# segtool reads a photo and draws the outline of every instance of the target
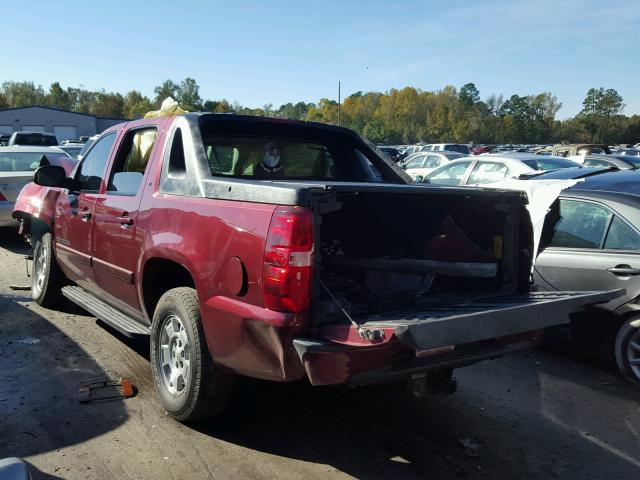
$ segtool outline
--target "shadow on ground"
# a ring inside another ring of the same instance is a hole
[[[358,478],[566,478],[636,479],[640,470],[640,452],[636,438],[619,449],[585,435],[583,421],[590,425],[591,416],[598,416],[598,408],[581,410],[580,398],[563,398],[561,391],[565,388],[562,367],[546,369],[535,362],[522,372],[526,386],[516,385],[509,377],[501,378],[502,373],[512,376],[521,361],[527,361],[524,356],[508,365],[492,362],[466,369],[480,386],[466,389],[463,384],[460,392],[453,396],[433,396],[421,404],[408,399],[403,388],[317,388],[301,385],[279,385],[257,382],[242,382],[235,393],[233,406],[220,418],[193,425],[194,429],[225,441],[278,456],[327,465]],[[585,377],[570,380],[584,383],[575,387],[577,397],[582,389],[602,388],[608,396],[625,398],[632,404],[640,400],[640,390],[623,382],[607,385],[590,380],[587,369]],[[481,446],[477,452],[466,451],[460,443],[469,438],[477,440]],[[624,423],[624,412],[608,415],[611,422]],[[493,378],[492,366],[498,367],[498,376]],[[512,388],[519,393],[508,393]],[[558,398],[549,400],[549,394]]]
[[[11,456],[25,457],[46,452],[85,441],[114,429],[126,421],[127,415],[121,401],[82,405],[78,404],[78,389],[81,382],[102,380],[109,377],[84,350],[47,320],[18,302],[24,298],[0,295],[0,399],[0,411],[4,412],[0,418],[0,458]]]

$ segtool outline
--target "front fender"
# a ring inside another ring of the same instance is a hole
[[[39,223],[52,231],[55,215],[55,209],[57,200],[62,190],[60,188],[44,187],[31,182],[23,187],[15,203],[14,209],[12,214],[13,218],[23,221],[24,228],[23,233],[27,234],[32,232],[34,223]]]

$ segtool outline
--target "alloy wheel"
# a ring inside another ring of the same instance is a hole
[[[191,355],[189,341],[183,324],[180,318],[175,315],[168,315],[163,321],[160,328],[159,341],[159,347],[156,360],[159,372],[160,372],[166,388],[171,395],[178,396],[184,394],[187,390],[189,383],[191,372]]]

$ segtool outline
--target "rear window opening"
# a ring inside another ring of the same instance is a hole
[[[346,181],[369,182],[389,181],[398,184],[397,173],[391,171],[393,162],[382,158],[373,147],[352,133],[337,127],[319,126],[311,128],[311,124],[301,124],[273,119],[247,119],[231,122],[218,115],[207,115],[200,118],[200,131],[207,163],[212,176],[256,180]]]
[[[321,214],[316,234],[320,247],[316,260],[317,274],[321,281],[355,320],[362,324],[380,313],[390,312],[411,315],[411,311],[425,312],[457,302],[527,291],[527,285],[521,285],[517,280],[523,278],[521,268],[526,268],[529,259],[516,257],[514,250],[504,248],[518,241],[519,232],[514,230],[523,211],[515,202],[495,204],[495,199],[474,198],[457,195],[404,195],[360,192],[352,195],[344,194],[333,207]],[[316,323],[346,321],[336,302],[316,285],[313,316]]]

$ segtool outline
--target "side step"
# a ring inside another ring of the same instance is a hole
[[[140,323],[128,316],[122,313],[96,297],[79,286],[67,286],[62,288],[62,294],[71,301],[86,310],[93,315],[128,337],[136,339],[147,338],[150,334],[150,328]]]

